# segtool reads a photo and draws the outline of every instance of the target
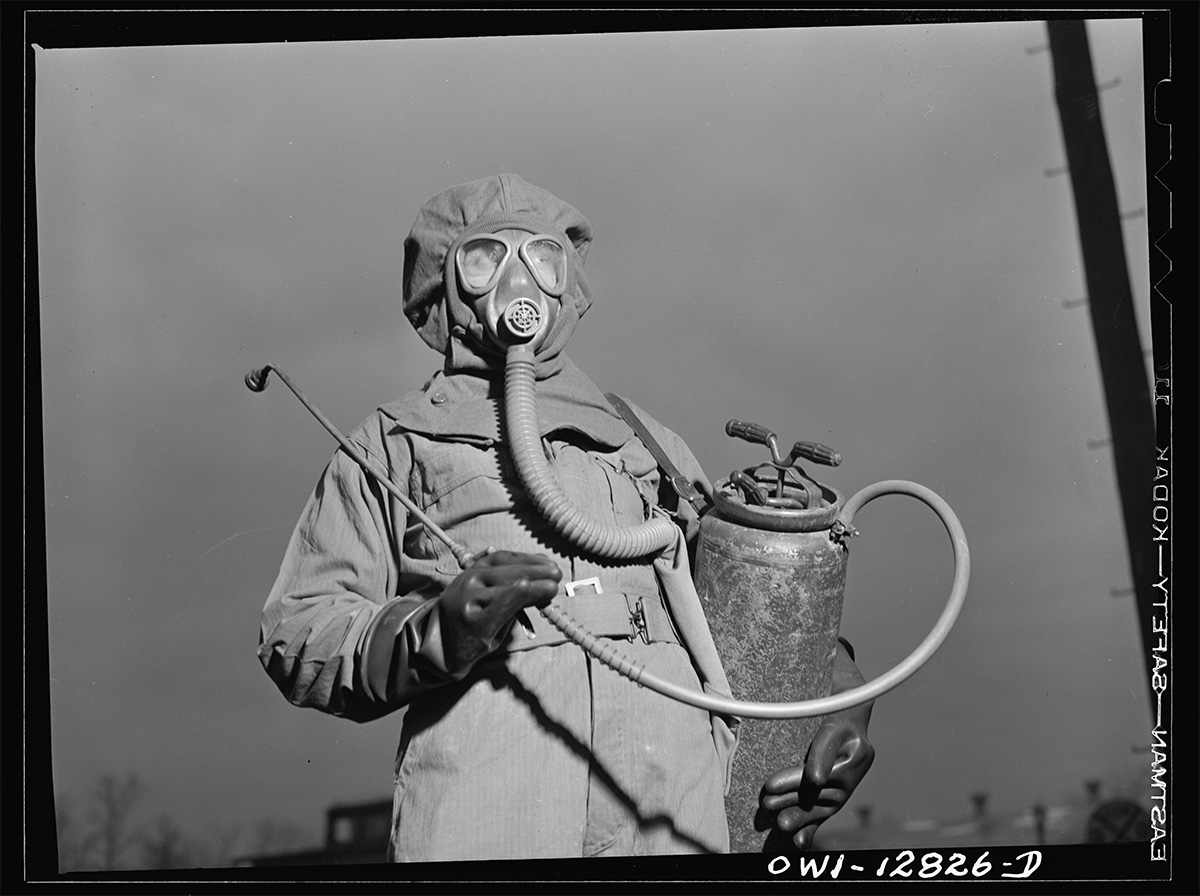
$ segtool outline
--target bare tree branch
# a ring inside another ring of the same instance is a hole
[[[94,835],[98,840],[101,851],[101,869],[106,870],[117,869],[125,851],[135,836],[129,832],[129,823],[133,808],[144,793],[144,788],[137,775],[131,773],[122,780],[111,774],[106,774],[101,777],[93,793],[93,804],[89,815],[95,828]]]
[[[187,846],[182,832],[170,817],[164,814],[156,820],[153,831],[142,839],[142,853],[146,868],[163,869],[190,867],[195,864],[191,851]]]

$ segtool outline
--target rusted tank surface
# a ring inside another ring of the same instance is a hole
[[[823,489],[828,499],[812,510],[771,513],[772,507],[747,508],[725,499],[718,483],[717,505],[703,517],[696,561],[696,585],[735,698],[743,700],[770,702],[807,700],[828,696],[841,617],[848,553],[843,541],[831,538],[831,527],[842,500],[833,489]],[[787,851],[787,839],[769,837],[774,814],[757,811],[762,783],[777,771],[802,764],[821,718],[784,720],[742,720],[731,788],[726,801],[733,852]]]

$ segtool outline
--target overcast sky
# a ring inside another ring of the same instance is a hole
[[[764,454],[722,433],[732,416],[836,448],[845,462],[819,475],[847,495],[879,479],[914,479],[940,492],[963,520],[974,560],[968,603],[944,647],[916,677],[878,701],[870,730],[879,758],[853,801],[900,819],[963,815],[979,790],[1001,811],[1080,796],[1085,778],[1121,782],[1147,775],[1150,720],[1133,601],[1109,593],[1131,586],[1110,450],[1088,445],[1109,435],[1088,311],[1063,305],[1085,294],[1069,178],[1045,174],[1065,163],[1043,21],[1001,23],[427,40],[43,50],[36,57],[36,146],[54,784],[58,793],[83,800],[98,774],[136,772],[147,784],[146,813],[171,812],[187,830],[275,815],[317,830],[330,803],[389,796],[398,729],[393,718],[360,725],[289,706],[256,661],[258,617],[298,515],[335,445],[282,385],[254,395],[241,382],[248,369],[276,361],[339,427],[350,429],[377,407],[418,386],[441,365],[400,314],[402,242],[421,203],[449,185],[511,171],[576,205],[596,231],[587,267],[596,300],[567,351],[601,388],[626,394],[684,437],[714,480]],[[950,591],[951,548],[935,518],[915,500],[878,500],[857,517],[843,627],[868,678],[887,670],[924,638]],[[1132,18],[1089,24],[1097,83],[1121,81],[1100,96],[1121,210],[1146,207],[1141,24]],[[1130,216],[1123,228],[1143,346],[1150,346],[1146,218]]]

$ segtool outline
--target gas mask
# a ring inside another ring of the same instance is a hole
[[[558,236],[515,228],[473,234],[461,240],[454,252],[455,276],[461,300],[472,308],[484,331],[484,339],[504,357],[505,434],[514,465],[534,505],[555,528],[577,546],[599,556],[627,559],[659,552],[675,541],[677,530],[666,516],[656,516],[639,524],[621,527],[601,522],[567,500],[542,450],[537,413],[535,353],[553,332],[561,300],[573,280],[568,245]]]
[[[455,254],[455,265],[460,292],[464,300],[471,306],[484,329],[486,337],[495,347],[503,351],[520,343],[534,352],[551,331],[568,281],[567,249],[557,237],[546,234],[532,234],[524,230],[507,229],[502,231],[472,236],[461,244]]]

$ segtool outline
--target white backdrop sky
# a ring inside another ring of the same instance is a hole
[[[391,719],[360,726],[287,705],[255,660],[258,617],[296,519],[334,445],[282,385],[255,396],[241,382],[248,369],[277,361],[339,426],[351,428],[376,407],[419,385],[440,364],[400,315],[401,245],[419,205],[448,185],[511,170],[576,205],[596,229],[587,270],[597,298],[568,351],[603,389],[625,393],[685,437],[713,479],[761,458],[721,429],[731,416],[762,423],[790,440],[823,440],[846,458],[823,478],[847,494],[878,479],[911,478],[939,491],[961,516],[973,551],[972,587],[959,624],[927,668],[877,704],[871,730],[879,759],[853,801],[902,819],[965,814],[977,790],[1003,810],[1065,799],[1091,777],[1112,781],[1146,775],[1150,720],[1133,603],[1109,593],[1131,585],[1110,451],[1087,446],[1109,433],[1087,309],[1063,307],[1084,291],[1070,180],[1044,174],[1066,163],[1047,52],[1044,21],[871,27],[43,50],[36,55],[36,146],[54,784],[58,793],[82,799],[100,772],[136,772],[148,784],[147,811],[172,813],[186,829],[274,816],[317,827],[329,803],[388,796],[398,730]],[[906,655],[932,626],[949,589],[951,561],[944,533],[922,505],[894,497],[859,515],[843,627],[870,678]],[[1141,22],[1111,18],[1088,24],[1096,72],[1104,120],[1122,210],[1146,207]],[[1124,232],[1143,345],[1150,346],[1146,218],[1129,217]]]

